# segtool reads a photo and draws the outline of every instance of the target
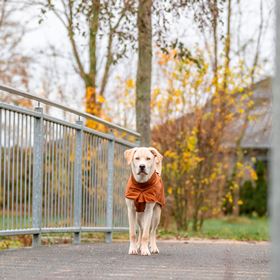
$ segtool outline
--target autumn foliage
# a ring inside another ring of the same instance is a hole
[[[192,55],[184,53],[183,50],[171,49],[167,52],[158,52],[158,63],[162,80],[159,85],[153,88],[151,104],[153,124],[152,131],[153,145],[158,148],[164,156],[163,165],[163,178],[165,185],[167,197],[167,209],[162,218],[164,226],[168,227],[170,223],[168,220],[175,220],[178,230],[187,230],[191,224],[193,230],[199,230],[202,226],[205,218],[221,216],[229,210],[238,209],[243,203],[239,197],[239,190],[245,179],[256,180],[257,176],[253,168],[254,159],[236,156],[238,148],[242,131],[235,130],[236,123],[244,123],[253,121],[252,116],[248,113],[254,105],[250,73],[240,75],[244,68],[241,60],[236,66],[229,68],[220,65],[215,75],[206,60],[201,50],[197,49]],[[116,92],[116,100],[119,107],[118,111],[122,113],[122,121],[127,125],[133,115],[134,105],[134,81],[129,78],[125,80],[119,79],[119,86]]]
[[[216,81],[199,49],[195,54],[195,58],[182,55],[174,50],[172,50],[166,54],[161,55],[159,61],[167,84],[166,88],[155,90],[153,94],[153,105],[155,117],[158,121],[153,130],[153,140],[156,147],[164,153],[163,174],[167,192],[173,205],[170,209],[170,215],[174,216],[178,230],[186,230],[191,220],[193,230],[201,229],[205,217],[221,215],[225,204],[229,204],[237,208],[242,202],[234,196],[245,178],[256,179],[256,172],[251,168],[251,161],[237,162],[234,156],[239,135],[232,132],[232,125],[246,117],[245,113],[253,106],[252,93],[248,88],[250,80],[239,74],[240,65],[232,69],[219,68],[217,74],[218,79]],[[227,71],[227,82],[224,81],[225,71]],[[236,175],[232,176],[232,169],[236,170]]]

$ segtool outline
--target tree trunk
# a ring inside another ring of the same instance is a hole
[[[214,81],[215,89],[217,92],[218,88],[218,29],[218,18],[219,14],[218,13],[217,0],[214,0],[213,7],[212,6],[213,30],[213,34],[214,52],[214,70],[213,68],[214,76]]]
[[[86,76],[85,82],[86,90],[86,101],[85,99],[86,111],[87,113],[95,115],[100,116],[101,111],[101,107],[97,99],[96,80],[97,73],[96,64],[96,46],[97,36],[99,25],[99,18],[100,0],[93,0],[92,10],[89,17],[89,71]],[[91,127],[89,123],[86,124]]]
[[[227,90],[228,84],[228,73],[230,65],[230,60],[231,42],[231,16],[232,12],[231,5],[231,0],[228,0],[227,20],[227,31],[225,45],[225,57],[224,76],[224,80],[223,82],[224,92],[228,91]]]
[[[240,212],[240,207],[238,201],[239,203],[240,195],[240,187],[236,187],[235,189],[234,187],[233,194],[233,207],[232,214],[234,217],[238,217]]]
[[[152,21],[151,16],[152,0],[140,0],[139,3],[137,19],[138,35],[138,64],[137,68],[136,89],[136,127],[138,132],[141,133],[141,145],[145,146],[149,146],[151,141],[150,120],[151,122],[151,87],[152,65]]]

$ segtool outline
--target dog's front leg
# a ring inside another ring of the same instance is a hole
[[[143,220],[144,212],[137,212],[136,214],[136,218],[139,228],[138,238],[137,245],[138,251],[140,251],[142,239],[143,227]]]
[[[148,247],[149,243],[149,236],[151,224],[151,222],[153,214],[153,210],[155,206],[155,203],[153,202],[149,203],[146,203],[146,205],[143,217],[143,230],[141,242],[141,247],[140,252],[141,250],[141,255],[149,255],[151,254]]]
[[[128,212],[129,229],[130,245],[129,250],[129,254],[136,255],[134,254],[138,254],[138,252],[136,242],[136,212],[134,204],[134,201],[129,199],[126,199],[126,201]]]
[[[159,250],[156,244],[156,231],[160,221],[161,211],[161,206],[157,204],[157,206],[156,204],[153,211],[153,215],[151,223],[150,240],[150,250],[152,254],[158,254],[159,252]]]

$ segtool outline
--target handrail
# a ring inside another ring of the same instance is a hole
[[[37,106],[33,109],[0,102],[0,194],[1,205],[0,218],[0,236],[26,234],[33,234],[33,246],[39,246],[42,233],[68,232],[73,234],[73,243],[80,244],[81,232],[99,231],[104,232],[106,242],[112,242],[112,232],[128,230],[125,212],[125,202],[122,198],[125,186],[124,176],[129,176],[130,169],[125,163],[124,150],[138,146],[136,139],[131,140],[121,135],[99,131],[84,126],[81,120],[77,119],[75,123],[44,114],[43,107]]]
[[[119,130],[120,131],[128,133],[134,136],[139,138],[141,136],[138,132],[128,129],[122,127],[118,125],[102,119],[93,115],[87,113],[81,112],[78,111],[70,107],[67,107],[56,103],[45,98],[39,97],[35,95],[7,86],[3,85],[0,84],[0,90],[13,94],[27,98],[49,105],[74,114],[84,118],[92,120],[98,122],[107,126],[110,128]]]

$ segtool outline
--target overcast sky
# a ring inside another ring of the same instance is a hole
[[[47,74],[43,70],[42,65],[48,65],[50,68],[55,67],[55,76],[48,79],[54,79],[53,84],[61,82],[65,90],[71,97],[64,101],[73,107],[80,108],[80,102],[83,98],[84,92],[83,84],[78,76],[73,69],[71,60],[67,58],[71,52],[66,33],[63,27],[56,17],[50,12],[41,24],[39,24],[40,9],[34,7],[29,9],[26,13],[19,16],[22,21],[25,19],[31,19],[28,26],[33,30],[25,36],[22,44],[23,50],[33,56],[37,62],[32,69],[31,90],[35,93],[41,90],[42,86],[42,77]],[[197,45],[203,48],[203,43],[201,34],[196,25],[191,17],[185,18],[174,18],[172,25],[171,31],[168,36],[171,38],[179,38],[190,49]],[[244,42],[251,38],[256,38],[257,31],[260,19],[259,8],[260,4],[260,0],[241,0],[242,26],[240,36],[241,41]],[[273,51],[273,14],[271,14],[273,0],[263,1],[264,7],[264,14],[266,29],[262,38],[261,49],[261,58],[269,60],[264,66],[264,75],[271,75],[273,70],[272,63]],[[137,57],[133,51],[128,59],[123,59],[114,69],[110,78],[110,82],[106,92],[108,99],[115,87],[116,76],[128,77],[135,78],[136,63]],[[57,58],[53,67],[53,59],[44,55],[51,52],[49,46],[54,46],[64,54],[65,58]],[[236,34],[239,11],[237,5],[233,5],[233,11],[232,30]],[[158,72],[154,66],[153,84],[157,84],[161,82],[161,78]],[[247,52],[246,56],[249,62],[255,52],[251,47]],[[49,97],[55,99],[58,97],[53,94]],[[237,35],[233,39],[237,44]],[[38,55],[41,51],[42,55]]]

